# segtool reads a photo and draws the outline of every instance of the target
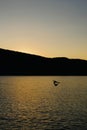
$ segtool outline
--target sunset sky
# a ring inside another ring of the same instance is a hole
[[[86,59],[87,61],[87,0],[0,0],[0,48],[2,48],[31,53],[44,56],[47,57],[62,57],[75,58]]]

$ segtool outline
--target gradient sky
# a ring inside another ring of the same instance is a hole
[[[75,58],[86,59],[87,61],[87,0],[0,0],[0,48],[10,49],[20,51],[31,53],[44,56],[47,57],[62,57]]]

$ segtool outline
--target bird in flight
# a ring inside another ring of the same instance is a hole
[[[53,80],[53,83],[56,87],[59,83],[61,83],[55,80]]]

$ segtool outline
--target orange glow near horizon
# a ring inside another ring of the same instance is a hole
[[[75,58],[86,59],[87,61],[87,10],[86,5],[87,7],[87,3],[86,1],[82,2],[83,1],[79,0],[79,7],[77,1],[56,1],[43,1],[43,2],[38,0],[36,1],[26,1],[24,2],[20,0],[19,1],[15,0],[14,2],[7,2],[0,1],[0,17],[1,15],[0,26],[1,24],[0,33],[1,37],[0,38],[0,47],[4,49],[9,49],[13,50],[20,51],[37,55],[39,55],[47,57],[62,57]]]

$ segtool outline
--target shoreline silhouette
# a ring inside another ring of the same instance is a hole
[[[21,75],[30,76],[58,76],[56,75],[61,76],[87,76],[87,60],[77,59],[71,59],[64,57],[49,58],[32,54],[24,53],[11,50],[4,49],[0,48],[0,75],[4,76],[6,75],[10,76],[9,75],[17,76],[15,75],[23,76]]]

